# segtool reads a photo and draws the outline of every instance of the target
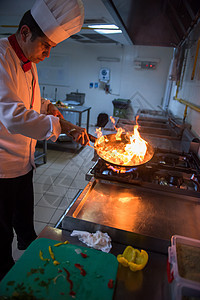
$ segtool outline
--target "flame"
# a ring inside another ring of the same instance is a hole
[[[136,124],[133,129],[133,132],[127,132],[122,128],[117,128],[114,126],[117,132],[114,136],[114,140],[110,140],[109,136],[103,136],[100,128],[96,130],[97,135],[98,139],[96,141],[94,146],[97,150],[97,153],[105,160],[115,164],[124,166],[133,165],[137,165],[143,163],[145,156],[147,153],[147,147],[148,143],[143,139],[142,139],[138,130],[138,125],[137,121],[138,119],[138,115],[136,118]],[[115,122],[114,118],[110,117],[112,123],[114,124]]]
[[[115,125],[115,120],[111,115],[110,118],[111,122]]]

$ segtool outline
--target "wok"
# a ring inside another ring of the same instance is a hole
[[[95,137],[90,134],[88,134],[89,138],[92,143],[94,143],[94,148],[99,157],[107,163],[114,166],[121,167],[125,167],[129,168],[130,167],[134,167],[145,164],[146,163],[151,160],[154,154],[154,150],[152,146],[148,143],[147,144],[147,150],[143,160],[142,158],[139,162],[136,163],[135,160],[134,155],[133,158],[126,164],[120,163],[118,164],[105,158],[105,157],[100,149],[100,147],[98,147],[98,141],[99,139]],[[110,134],[106,136],[108,140],[109,141],[105,144],[108,146],[109,146],[109,144],[118,149],[122,148],[129,142],[127,138],[127,135],[123,134],[121,136],[121,141],[116,141],[116,134]]]

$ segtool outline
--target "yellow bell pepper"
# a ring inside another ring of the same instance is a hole
[[[118,262],[122,264],[125,267],[129,267],[131,271],[135,271],[142,270],[146,265],[148,261],[148,253],[144,250],[139,251],[138,249],[134,249],[133,247],[129,246],[127,246],[123,253],[124,254],[119,254],[117,257]]]
[[[56,260],[54,260],[53,263],[55,265],[59,265],[61,263]]]
[[[49,261],[51,259],[45,258],[44,259],[43,254],[41,250],[39,252],[39,256],[41,260],[45,261]]]

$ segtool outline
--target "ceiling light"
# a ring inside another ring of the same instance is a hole
[[[105,29],[99,30],[95,29],[93,30],[101,34],[111,34],[122,33],[122,31],[120,30],[113,30]]]
[[[102,29],[119,29],[119,27],[113,24],[101,24],[99,25],[88,25],[89,28]]]
[[[113,24],[101,24],[99,25],[88,25],[88,28],[90,28],[97,32],[97,33],[104,34],[113,34],[122,33],[122,32],[119,28],[119,27]]]

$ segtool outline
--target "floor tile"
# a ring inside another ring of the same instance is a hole
[[[73,179],[74,179],[76,175],[80,169],[73,170],[71,169],[64,168],[62,172],[60,172],[60,173],[57,178],[57,179],[60,178],[64,178],[69,177]]]
[[[72,183],[76,174],[72,174],[68,173],[70,174],[63,173],[61,178],[61,176],[58,176],[55,180],[53,184],[59,187],[66,187],[64,188],[70,187],[70,186]]]
[[[37,181],[41,174],[34,174],[33,177],[33,182],[36,182]]]
[[[42,230],[44,229],[47,224],[46,222],[42,222],[34,221],[34,226],[36,234],[39,235]]]
[[[33,185],[34,189],[34,193],[43,193],[43,194],[49,189],[50,185],[48,184],[34,183]]]
[[[59,172],[60,173],[58,169],[53,168],[50,166],[47,170],[46,169],[42,175],[56,177],[54,176],[58,176]]]
[[[40,201],[43,196],[43,193],[34,193],[34,203],[35,205]]]
[[[17,237],[14,237],[14,239],[12,245],[12,254],[14,261],[16,261],[21,257],[25,250],[18,250],[17,245]]]
[[[50,221],[50,223],[56,225],[57,223],[60,219],[61,218],[65,211],[65,209],[57,209],[52,217]]]
[[[69,172],[76,173],[80,170],[80,166],[78,165],[73,164],[71,161],[63,168],[62,172]]]
[[[71,186],[69,187],[74,188],[84,189],[88,183],[88,181],[87,181],[83,179],[84,180],[74,180],[71,185]]]
[[[48,168],[46,164],[44,165],[42,165],[36,168],[37,169],[33,172],[33,176],[41,175],[44,171],[44,170]]]
[[[62,186],[60,185],[55,185],[53,183],[45,194],[46,195],[48,195],[56,197],[64,197],[66,194],[68,190],[68,187],[67,187],[63,185]]]
[[[71,203],[73,199],[74,198],[70,198],[67,196],[63,198],[58,207],[58,208],[62,210],[66,210],[68,208]]]
[[[76,180],[79,181],[84,181],[85,179],[85,174],[84,170],[80,169],[76,175],[76,177],[74,179],[75,182]]]
[[[69,198],[70,199],[74,199],[72,198],[76,197],[77,193],[81,190],[78,188],[69,188],[66,196],[64,196]]]
[[[52,185],[55,180],[58,176],[59,173],[58,173],[54,175],[45,175],[43,174],[39,176],[35,182],[38,183],[43,184]]]
[[[56,209],[51,207],[44,207],[36,205],[35,208],[34,216],[34,220],[40,222],[44,222],[49,223]]]
[[[57,208],[61,202],[63,198],[63,196],[55,195],[56,194],[51,195],[47,194],[44,194],[40,201],[36,204],[39,206],[50,208],[57,209]]]

